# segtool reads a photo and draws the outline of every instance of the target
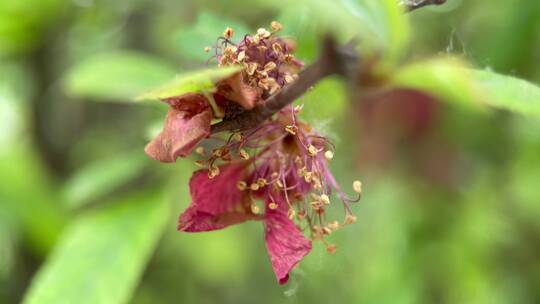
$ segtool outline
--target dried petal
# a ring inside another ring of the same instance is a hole
[[[202,140],[210,135],[210,127],[212,116],[212,112],[210,107],[191,117],[188,112],[176,110],[172,107],[169,111],[165,122],[163,131],[146,146],[145,151],[150,157],[161,162],[175,162],[178,157],[186,157]]]
[[[242,73],[237,73],[222,81],[218,85],[218,94],[223,96],[230,100],[234,101],[239,104],[246,109],[252,109],[256,104],[260,98],[260,94],[259,90],[250,86],[243,81]]]

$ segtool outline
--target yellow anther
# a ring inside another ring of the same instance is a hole
[[[273,172],[271,175],[272,178],[277,178],[279,175],[279,173],[277,172]]]
[[[347,214],[345,218],[345,224],[352,224],[356,222],[357,218],[356,216],[349,214]]]
[[[289,208],[288,212],[287,215],[288,213],[288,218],[291,220],[293,220],[296,213],[294,209],[290,208]]]
[[[269,209],[274,210],[278,208],[278,205],[274,202],[273,202],[268,205]]]
[[[260,187],[258,183],[253,183],[250,185],[250,189],[253,191],[255,191],[259,190]]]
[[[242,137],[241,133],[235,133],[232,138],[233,140],[237,141],[241,141],[243,139],[243,135]]]
[[[322,230],[324,235],[330,235],[332,233],[332,229],[331,229],[328,227],[323,227]]]
[[[242,159],[247,160],[251,157],[249,155],[244,149],[240,149],[238,153],[239,153],[239,155]]]
[[[304,105],[303,104],[301,105],[296,105],[294,108],[294,112],[297,113],[301,112],[301,109],[302,111]]]
[[[257,214],[259,214],[260,210],[260,208],[255,204],[253,204],[250,206],[252,213]]]
[[[246,69],[247,74],[251,76],[252,75],[254,74],[256,70],[258,65],[256,64],[258,63],[248,63],[248,65]]]
[[[279,188],[283,188],[284,187],[283,183],[279,180],[278,181],[277,179],[276,184]]]
[[[268,62],[264,67],[264,70],[267,72],[272,70],[276,68],[276,64],[273,62],[272,61]]]
[[[323,204],[328,205],[330,204],[330,200],[328,196],[329,195],[323,194],[320,196],[320,200]]]
[[[354,181],[352,185],[354,192],[358,193],[359,195],[362,191],[362,183],[360,181],[356,180],[357,181]]]
[[[210,179],[211,179],[219,175],[220,173],[220,171],[218,167],[211,167],[209,170],[208,175]]]
[[[327,150],[324,155],[327,160],[332,160],[334,156],[334,153],[332,151],[328,150]]]
[[[312,156],[318,155],[317,154],[319,151],[315,146],[311,145],[309,145],[308,149],[308,153]]]
[[[247,187],[247,183],[244,181],[239,181],[237,184],[237,188],[241,191],[245,190]]]
[[[285,131],[293,135],[296,135],[297,127],[298,126],[293,125],[289,125],[285,127]]]
[[[204,50],[207,54],[211,49],[210,47],[205,47]]]
[[[284,77],[286,83],[288,84],[293,82],[294,80],[294,79],[291,75],[287,74]]]
[[[280,53],[282,52],[282,46],[278,43],[274,43],[273,45],[272,43],[272,48],[274,52],[279,54]]]
[[[257,184],[261,187],[263,187],[267,184],[267,180],[263,178],[258,178],[257,180]]]
[[[263,28],[259,28],[257,31],[257,36],[259,36],[261,38],[268,38],[271,34],[270,32]]]
[[[195,150],[196,153],[200,155],[204,155],[205,153],[205,151],[204,147],[199,146],[199,148],[198,146]]]
[[[224,30],[223,35],[224,37],[228,39],[230,39],[234,34],[234,30],[230,27],[228,27]]]
[[[333,221],[331,222],[327,225],[330,229],[331,229],[335,231],[335,230],[339,229],[340,226],[338,221]]]
[[[237,61],[241,62],[242,61],[244,60],[246,56],[245,51],[241,51],[237,56]]]
[[[276,21],[272,21],[271,23],[271,27],[274,32],[276,32],[280,31],[283,27],[280,23]]]

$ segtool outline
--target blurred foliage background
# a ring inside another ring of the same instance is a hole
[[[163,0],[103,1],[99,0],[2,0],[0,10],[0,303],[303,303],[540,303],[540,149],[539,96],[523,85],[511,90],[505,79],[492,79],[488,74],[494,71],[540,83],[540,5],[537,0],[450,1],[442,7],[427,8],[402,16],[392,1],[364,0],[317,1]],[[357,177],[364,181],[364,199],[354,207],[359,221],[331,237],[339,250],[331,257],[320,243],[293,273],[290,284],[281,287],[275,282],[264,246],[262,224],[253,222],[211,233],[183,234],[176,232],[176,217],[190,202],[187,184],[194,167],[189,159],[167,166],[147,160],[142,147],[161,126],[166,107],[156,102],[134,103],[131,97],[173,78],[175,74],[205,66],[208,56],[202,48],[213,44],[226,26],[232,26],[239,35],[267,26],[273,19],[283,23],[287,35],[297,39],[297,55],[307,63],[315,59],[321,35],[330,28],[343,39],[359,34],[363,54],[376,54],[377,64],[364,72],[368,77],[383,76],[393,87],[384,89],[369,82],[350,86],[338,78],[325,79],[298,102],[305,104],[304,118],[336,142],[337,152],[331,166],[344,187]],[[442,61],[446,68],[468,63],[486,73],[494,103],[530,99],[528,106],[511,105],[522,113],[474,107],[477,101],[467,94],[467,77],[439,67]]]

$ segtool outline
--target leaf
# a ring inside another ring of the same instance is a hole
[[[527,81],[510,76],[506,76],[489,71],[466,68],[464,64],[458,61],[450,59],[437,59],[408,65],[394,73],[390,81],[394,86],[418,89],[445,100],[471,106],[485,105],[506,110],[525,115],[540,116],[540,87]]]
[[[73,208],[77,208],[90,202],[100,198],[131,180],[140,174],[146,164],[147,156],[143,153],[140,151],[129,154],[124,153],[111,158],[97,161],[77,171],[67,182],[64,187],[64,196],[69,207]]]
[[[2,210],[21,227],[27,242],[36,255],[45,255],[56,242],[59,234],[66,222],[66,216],[56,184],[43,166],[38,156],[25,141],[9,145],[9,149],[5,151],[0,150],[0,199],[0,205]]]
[[[204,62],[211,58],[214,54],[205,52],[203,48],[215,45],[217,38],[222,35],[224,30],[228,27],[233,28],[235,34],[232,38],[232,41],[237,42],[250,32],[248,27],[241,23],[218,16],[212,14],[208,12],[202,12],[197,18],[196,22],[191,26],[180,29],[177,34],[178,44],[178,51],[187,58],[199,61]]]
[[[86,59],[72,67],[68,70],[63,83],[65,91],[70,95],[75,97],[111,101],[131,102],[133,98],[141,93],[166,81],[172,77],[176,72],[173,66],[145,54],[132,51],[115,51],[96,55]]]
[[[383,54],[383,63],[395,64],[405,51],[409,41],[409,25],[408,20],[395,0],[342,0],[338,1],[316,0],[299,0],[294,2],[280,0],[272,1],[279,8],[287,7],[277,20],[283,23],[285,33],[301,40],[306,40],[306,36],[310,37],[309,41],[319,41],[321,35],[330,32],[339,37],[342,42],[346,42],[352,38],[360,39],[359,51],[366,57]]]
[[[527,81],[511,76],[507,76],[488,71],[480,70],[470,70],[470,74],[474,81],[477,81],[482,88],[485,96],[481,101],[485,102],[488,106],[509,110],[513,112],[525,115],[530,115],[540,117],[540,87]]]
[[[178,75],[175,80],[159,88],[150,91],[136,98],[137,100],[156,99],[162,99],[182,95],[191,92],[201,92],[213,90],[216,82],[224,78],[237,72],[241,69],[239,66],[229,66],[231,67],[217,68],[213,68],[196,71]]]
[[[57,246],[35,277],[25,298],[23,303],[53,303],[106,304],[127,303],[154,249],[168,219],[168,204],[152,192],[131,196],[119,202],[113,202],[103,209],[89,212],[79,217],[67,227]]]

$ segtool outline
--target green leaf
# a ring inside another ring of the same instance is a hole
[[[23,303],[77,303],[106,304],[127,303],[134,290],[163,230],[164,226],[168,219],[168,203],[154,192],[131,196],[119,202],[111,202],[106,208],[89,212],[79,217],[68,227],[50,256],[35,277],[25,298]]]
[[[283,23],[285,33],[301,40],[306,40],[306,36],[312,38],[307,41],[320,41],[321,34],[331,32],[344,43],[354,37],[360,40],[359,49],[362,53],[364,58],[370,55],[382,55],[384,64],[395,64],[400,59],[409,43],[409,25],[408,20],[395,0],[344,0],[338,1],[316,0],[299,0],[294,2],[279,0],[274,1],[277,7],[286,8],[277,20]]]
[[[393,74],[390,83],[399,87],[405,87],[422,90],[444,100],[470,106],[486,105],[491,107],[509,110],[516,113],[527,115],[540,116],[540,87],[527,81],[510,76],[501,75],[490,71],[466,68],[464,64],[458,61],[450,59],[437,59],[408,65]]]
[[[131,102],[135,96],[170,79],[176,72],[173,66],[145,54],[132,51],[116,51],[113,52],[96,55],[86,59],[72,67],[68,70],[64,80],[64,89],[69,95],[82,98],[87,98],[99,100],[114,101]]]
[[[480,70],[471,70],[469,72],[473,80],[478,82],[486,96],[480,100],[488,105],[494,107],[509,110],[520,114],[540,117],[540,87],[527,81],[511,76],[503,75],[488,71]]]
[[[73,177],[67,181],[64,187],[64,196],[69,207],[73,208],[77,208],[90,202],[100,198],[131,180],[140,174],[147,163],[147,156],[141,151],[128,154],[121,154],[111,158],[97,161],[77,171]]]
[[[233,28],[235,34],[231,39],[236,42],[243,38],[245,34],[249,34],[250,32],[249,28],[243,24],[233,20],[226,19],[221,16],[217,16],[207,12],[203,12],[198,17],[195,23],[191,26],[180,29],[177,34],[178,40],[178,51],[187,58],[203,62],[207,61],[214,54],[205,52],[203,48],[215,45],[217,38],[222,35],[224,30],[228,27]]]
[[[230,66],[230,67],[206,69],[178,75],[175,80],[159,88],[150,91],[136,98],[138,100],[144,100],[149,99],[153,100],[158,99],[162,99],[182,95],[191,92],[204,92],[213,90],[216,82],[224,78],[237,72],[241,69],[239,66]]]
[[[459,60],[451,58],[442,58],[427,60],[407,65],[393,72],[390,79],[389,83],[395,86],[416,89],[423,91],[443,100],[460,103],[467,106],[478,105],[474,86],[469,74],[466,72],[465,63]]]

